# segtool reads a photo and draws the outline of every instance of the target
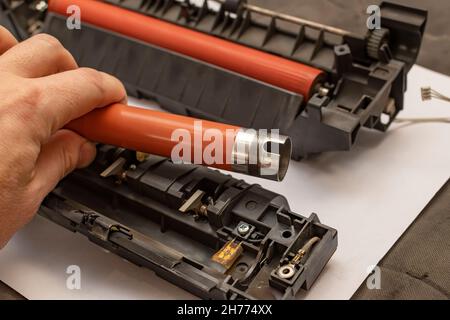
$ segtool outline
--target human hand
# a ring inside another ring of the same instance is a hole
[[[4,246],[16,231],[30,221],[37,211],[43,199],[57,184],[62,178],[75,169],[87,166],[94,159],[96,150],[93,144],[70,130],[62,129],[67,123],[98,107],[102,107],[115,102],[125,102],[127,93],[119,80],[107,74],[90,69],[78,67],[74,59],[55,38],[43,34],[35,36],[19,44],[7,30],[0,26],[0,184],[0,248]]]

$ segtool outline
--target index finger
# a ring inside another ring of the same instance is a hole
[[[126,101],[126,92],[124,86],[117,78],[102,72],[87,68],[81,68],[74,70],[68,71],[34,80],[38,82],[42,92],[37,107],[39,112],[42,116],[43,121],[46,121],[48,125],[48,131],[44,138],[48,138],[55,132],[63,127],[72,120],[80,117],[96,108],[106,106],[113,103]]]
[[[0,58],[0,71],[11,73],[26,78],[37,78],[65,71],[76,69],[78,66],[72,55],[63,46],[59,40],[54,37],[47,34],[41,33],[27,39],[7,50]]]
[[[0,55],[2,54],[18,43],[14,36],[4,27],[2,26],[0,26]]]

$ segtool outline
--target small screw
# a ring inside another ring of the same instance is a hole
[[[136,165],[135,164],[131,164],[129,168],[129,169],[133,171],[137,169]]]
[[[279,268],[277,272],[278,276],[283,279],[289,279],[293,277],[295,273],[295,269],[294,265],[290,264],[285,265],[280,267]]]
[[[249,225],[246,223],[241,223],[237,228],[238,233],[242,236],[245,236],[250,230],[250,225]]]

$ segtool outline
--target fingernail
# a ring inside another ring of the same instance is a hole
[[[94,159],[95,159],[96,153],[96,147],[94,143],[87,141],[81,146],[78,164],[78,168],[82,168],[86,167],[91,164]]]

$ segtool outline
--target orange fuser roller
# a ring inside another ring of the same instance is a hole
[[[276,86],[301,94],[308,100],[322,74],[321,70],[241,45],[199,32],[195,31],[108,4],[99,1],[89,0],[49,0],[49,11],[63,15],[67,15],[67,6],[76,5],[81,9],[81,17],[82,21],[152,44],[186,55]]]
[[[239,127],[146,109],[119,104],[114,104],[107,107],[97,109],[69,123],[66,128],[74,131],[92,141],[113,145],[129,149],[167,157],[173,160],[205,165],[227,170],[279,181],[283,179],[289,164],[291,153],[291,142],[289,138],[275,134],[261,134],[252,129],[248,130]],[[266,151],[269,143],[271,144],[270,152]]]

